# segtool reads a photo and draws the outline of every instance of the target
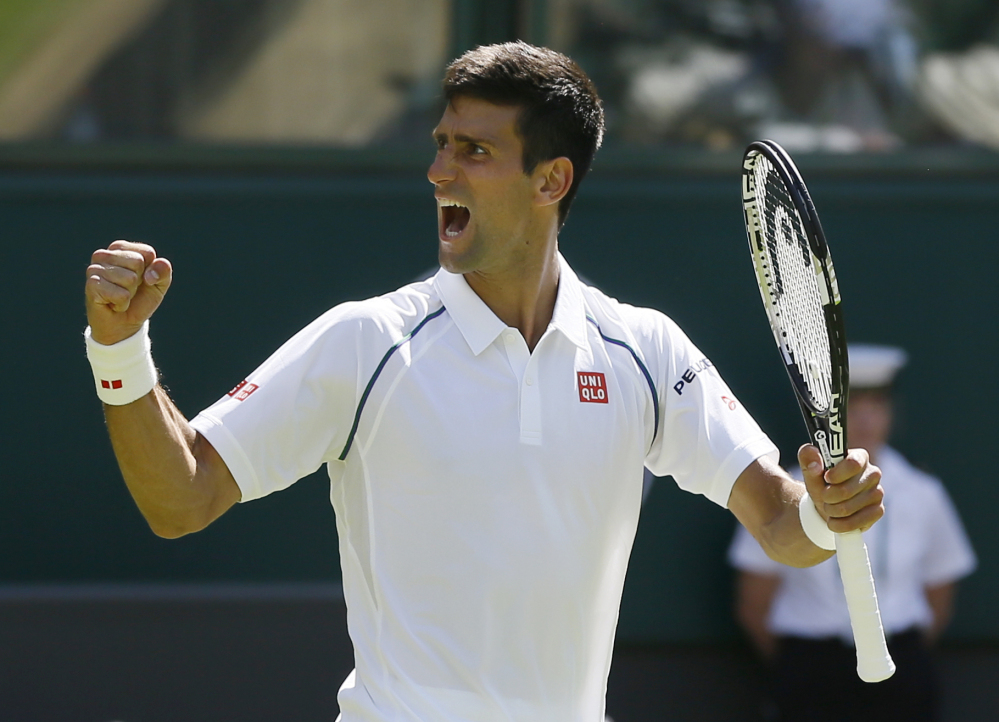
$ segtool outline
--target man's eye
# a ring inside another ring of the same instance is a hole
[[[474,144],[470,146],[470,154],[477,155],[486,154],[486,149],[482,146]]]

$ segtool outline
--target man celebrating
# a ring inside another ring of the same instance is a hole
[[[824,475],[816,448],[801,448],[807,491],[776,465],[774,447],[733,397],[713,367],[673,323],[659,312],[624,305],[581,283],[558,250],[557,234],[603,135],[603,113],[593,86],[577,65],[563,55],[519,42],[471,50],[448,67],[443,83],[447,107],[433,135],[438,151],[428,173],[437,201],[440,270],[433,278],[376,298],[335,307],[296,335],[230,393],[188,423],[157,384],[146,328],[171,283],[171,264],[146,245],[118,241],[94,254],[87,281],[88,349],[116,456],[134,499],[157,535],[175,537],[203,528],[236,503],[268,495],[327,464],[356,666],[338,694],[342,722],[422,720],[601,721],[619,602],[640,508],[642,465],[731,510],[776,558],[797,565],[812,565],[829,557],[801,528],[799,508],[835,531],[869,528],[883,513],[879,473],[859,450]]]

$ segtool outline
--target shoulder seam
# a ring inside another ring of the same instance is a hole
[[[364,407],[376,381],[391,357],[398,349],[413,339],[428,322],[440,316],[445,312],[446,308],[442,305],[439,309],[427,315],[415,326],[411,332],[391,346],[383,356],[369,380],[361,396],[356,409],[352,426],[345,445],[337,460],[344,461],[349,452],[356,434]]]
[[[658,434],[660,413],[658,393],[650,372],[644,362],[632,346],[625,341],[607,336],[603,332],[597,321],[587,313],[586,318],[596,329],[598,333],[604,341],[623,348],[627,350],[631,355],[639,369],[642,373],[649,387],[652,397],[654,413],[654,427],[653,442]]]

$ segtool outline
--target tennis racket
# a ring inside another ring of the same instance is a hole
[[[795,392],[813,444],[819,448],[826,469],[843,459],[846,453],[846,415],[849,369],[840,294],[829,251],[813,202],[802,179],[788,154],[775,142],[764,140],[750,143],[743,158],[743,206],[748,238],[761,295],[778,348]],[[860,531],[836,535],[837,556],[856,644],[858,676],[866,682],[878,682],[891,676],[896,668],[886,646],[868,553]]]

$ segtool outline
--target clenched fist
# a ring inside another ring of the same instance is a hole
[[[157,256],[154,248],[146,244],[117,240],[107,248],[95,251],[88,269],[85,289],[87,315],[93,341],[106,345],[117,343],[135,334],[160,305],[171,283],[172,267],[168,260]]]

